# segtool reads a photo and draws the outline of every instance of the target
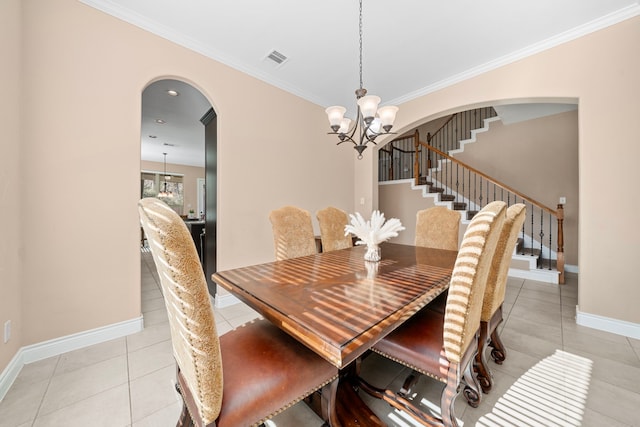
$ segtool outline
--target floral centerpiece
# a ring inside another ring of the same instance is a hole
[[[379,244],[393,237],[398,236],[398,232],[406,229],[397,218],[392,218],[385,222],[385,218],[384,214],[377,210],[373,210],[370,220],[365,220],[360,213],[350,214],[351,224],[345,225],[345,236],[351,233],[359,238],[355,245],[367,245],[367,251],[364,257],[365,260],[375,262],[381,259],[380,249]]]

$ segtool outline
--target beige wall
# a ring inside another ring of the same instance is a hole
[[[6,82],[0,102],[0,120],[2,132],[0,139],[0,283],[0,374],[22,344],[22,305],[20,273],[20,259],[22,251],[21,230],[24,224],[21,220],[21,202],[20,195],[23,190],[18,184],[21,180],[19,167],[22,159],[21,152],[21,100],[20,91],[22,79],[20,55],[20,0],[3,0],[0,4],[0,55],[2,62],[0,69],[0,81]],[[2,338],[3,326],[9,319],[12,324],[12,338],[4,345]]]
[[[198,215],[197,208],[197,178],[205,179],[205,167],[199,167],[167,163],[167,173],[173,173],[183,175],[184,193],[184,206],[182,215],[187,215],[189,211],[189,205]],[[145,161],[141,161],[140,166],[141,170],[147,171],[160,172],[164,172],[164,163]],[[204,152],[202,154],[204,157]]]
[[[3,278],[2,303],[11,306],[22,327],[22,334],[13,342],[23,346],[140,317],[139,225],[136,204],[139,197],[141,93],[150,82],[165,78],[181,78],[203,92],[218,114],[218,266],[222,268],[273,260],[273,246],[268,211],[284,204],[295,204],[313,212],[330,204],[353,210],[353,149],[338,147],[327,134],[324,109],[73,0],[2,2],[1,16],[18,27],[3,43],[17,60],[20,51],[24,62],[23,89],[9,100],[15,108],[21,98],[28,123],[13,126],[10,152],[2,161],[16,162],[20,145],[24,156],[22,185],[2,199],[13,207],[21,196],[21,212],[13,214],[12,228],[21,214],[25,225],[20,236],[11,234],[9,263],[21,267],[8,272],[10,286]],[[0,370],[15,353],[17,347],[3,346]],[[18,81],[18,69],[2,69],[12,81]],[[17,263],[17,251],[22,244],[22,258]],[[90,175],[96,178],[90,181],[76,178]],[[103,189],[115,189],[107,198]],[[24,36],[24,44],[20,46],[20,30]],[[250,93],[254,101],[245,102]]]
[[[373,150],[368,148],[363,161],[355,162],[353,148],[338,146],[326,132],[326,117],[322,107],[312,104],[72,0],[8,0],[0,3],[2,34],[11,36],[0,43],[11,59],[20,59],[23,69],[2,67],[2,76],[14,81],[2,108],[19,105],[23,114],[4,130],[13,141],[0,162],[11,178],[21,178],[18,188],[3,188],[1,202],[13,206],[19,201],[20,213],[6,213],[9,224],[23,224],[20,235],[9,227],[4,246],[9,258],[3,261],[2,314],[20,316],[16,341],[1,347],[0,370],[14,356],[16,345],[27,345],[140,316],[139,228],[136,205],[139,196],[141,92],[152,80],[180,77],[201,91],[218,112],[218,266],[222,269],[274,259],[271,234],[268,211],[284,204],[295,204],[313,212],[330,204],[349,210],[369,209],[377,204],[377,171]],[[580,310],[640,324],[634,266],[638,234],[628,232],[640,202],[628,197],[625,209],[614,209],[604,195],[612,195],[607,175],[620,182],[637,182],[640,177],[635,163],[640,154],[635,123],[640,115],[639,91],[640,56],[632,54],[640,37],[640,17],[401,105],[397,130],[405,130],[451,111],[487,101],[536,97],[566,97],[579,100],[580,170]],[[624,155],[598,149],[604,141],[619,144]],[[116,188],[109,197],[95,189]],[[77,180],[77,176],[96,176],[93,181]],[[18,171],[10,166],[24,157]],[[84,215],[70,214],[69,207],[73,207]],[[113,164],[121,172],[113,175]]]
[[[566,264],[578,265],[578,111],[572,111],[504,126],[501,121],[492,122],[489,132],[477,134],[477,143],[464,145],[464,153],[456,154],[456,158],[502,182],[552,209],[556,208],[560,196],[566,197],[568,202],[565,207],[564,234],[565,258]],[[548,245],[548,235],[543,243]],[[549,232],[545,226],[545,233]]]
[[[640,236],[635,230],[636,213],[640,207],[640,199],[630,196],[633,190],[616,186],[612,182],[634,183],[640,181],[640,170],[636,164],[640,154],[637,133],[637,119],[640,115],[640,57],[637,53],[637,42],[640,38],[640,17],[635,17],[615,25],[400,105],[397,124],[400,132],[440,116],[445,112],[491,103],[535,100],[539,102],[561,98],[565,102],[578,102],[579,166],[579,229],[578,244],[580,273],[579,296],[579,311],[638,324],[640,319],[637,303],[640,299],[640,289],[637,285],[636,250]],[[373,201],[376,197],[377,186],[373,180],[375,156],[368,156],[368,165],[357,168],[369,175],[356,175],[356,195],[367,194]],[[623,206],[614,200],[624,200]]]

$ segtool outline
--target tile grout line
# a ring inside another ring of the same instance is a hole
[[[503,321],[501,327],[501,331],[503,331],[507,324],[510,318],[511,314],[511,313],[515,307],[519,297],[521,291],[524,285],[525,280],[523,279],[518,289],[518,291],[509,311],[507,315],[505,320],[503,317]]]
[[[31,425],[32,427],[35,425],[36,421],[39,417],[41,408],[45,398],[49,390],[50,385],[53,378],[60,362],[61,357],[59,354],[57,357],[56,363],[51,375],[48,380],[47,385],[43,394],[40,400],[40,402],[37,408],[33,419]]]

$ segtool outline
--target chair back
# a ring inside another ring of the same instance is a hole
[[[456,260],[449,287],[445,312],[443,338],[446,357],[451,362],[460,363],[464,354],[471,343],[477,341],[476,334],[480,325],[480,316],[488,272],[499,235],[505,219],[506,203],[499,201],[495,201],[488,204],[473,217],[466,230]]]
[[[481,317],[481,321],[489,322],[496,311],[504,301],[509,267],[519,232],[526,218],[526,208],[524,204],[514,204],[507,209],[505,221],[496,246],[495,255],[492,260],[492,264],[488,275]]]
[[[292,206],[284,206],[284,207],[271,211],[269,217],[273,230],[276,260],[281,260],[311,255],[317,253],[313,229],[311,216],[308,211]]]
[[[322,246],[322,251],[325,252],[342,249],[349,248],[353,246],[351,235],[345,235],[345,226],[349,224],[348,214],[343,210],[333,207],[329,207],[319,210],[316,214],[320,230]]]
[[[139,201],[139,214],[159,276],[169,320],[174,357],[194,399],[199,414],[190,413],[193,419],[201,419],[205,425],[214,422],[220,413],[222,398],[223,380],[220,345],[209,295],[205,278],[194,243],[185,223],[167,204],[155,198],[146,198]]]
[[[416,212],[416,223],[415,246],[429,247],[430,248],[452,250],[458,250],[460,220],[461,218],[460,213],[442,206],[437,206]]]

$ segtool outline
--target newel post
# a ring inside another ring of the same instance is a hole
[[[557,268],[560,274],[559,279],[560,284],[565,284],[565,263],[563,235],[563,228],[564,210],[562,204],[557,204],[557,246]]]
[[[432,166],[431,157],[431,150],[428,150],[427,155],[427,170],[430,170]],[[427,145],[430,146],[431,146],[432,135],[431,135],[429,131],[427,134]]]
[[[416,186],[419,185],[420,170],[419,169],[419,133],[418,129],[416,129],[414,135],[414,182]]]

